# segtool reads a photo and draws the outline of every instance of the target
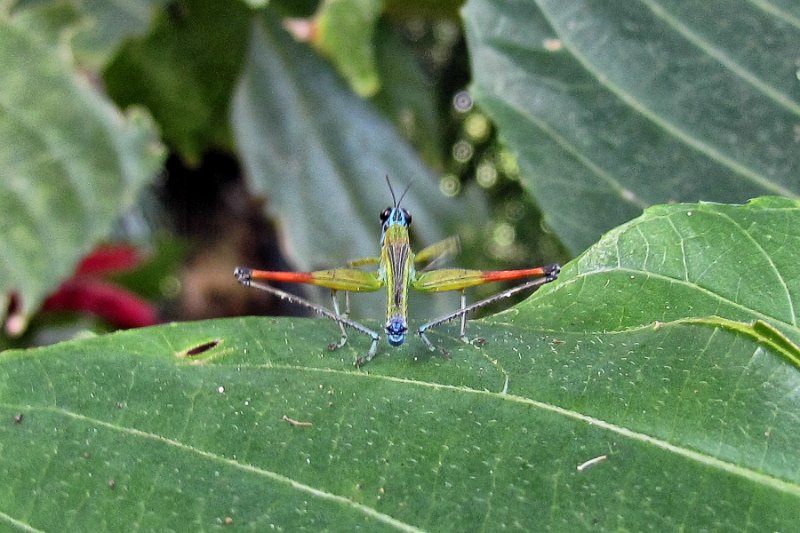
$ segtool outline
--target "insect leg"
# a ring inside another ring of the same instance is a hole
[[[340,341],[337,343],[333,343],[329,345],[329,349],[333,350],[344,346],[346,342],[348,337],[345,328],[344,324],[340,321],[336,321],[340,329],[341,333]],[[343,318],[347,318],[347,314],[349,313],[349,302],[348,300],[346,312],[343,316],[340,312],[338,302],[336,296],[336,290],[331,290],[331,296],[332,304],[335,314]],[[345,293],[346,295],[349,293]]]
[[[371,329],[338,313],[338,303],[334,304],[335,312],[296,295],[288,293],[264,283],[254,280],[255,277],[267,278],[264,271],[256,271],[243,267],[237,267],[234,272],[235,277],[242,285],[251,286],[275,295],[282,299],[304,306],[319,314],[337,322],[343,333],[339,346],[343,346],[347,338],[344,327],[349,327],[371,338],[371,344],[366,356],[357,358],[355,362],[356,366],[360,366],[373,358],[377,350],[377,344],[380,338],[379,334]]]
[[[442,316],[428,322],[420,326],[417,331],[418,334],[425,344],[431,351],[435,350],[434,346],[427,337],[426,332],[432,328],[454,319],[461,318],[460,335],[461,339],[466,341],[465,329],[466,327],[466,315],[470,312],[500,300],[511,296],[521,291],[532,288],[536,288],[557,279],[560,269],[559,265],[549,265],[541,270],[544,277],[532,280],[469,305],[466,305],[466,299],[462,288],[461,304],[461,308],[456,311]]]
[[[466,329],[466,320],[467,314],[466,312],[461,315],[460,326],[460,339],[464,342],[468,342],[465,331]],[[463,310],[466,306],[466,294],[464,290],[462,290],[460,296],[460,308]]]
[[[433,244],[421,250],[416,254],[414,259],[415,263],[428,263],[420,270],[428,271],[432,270],[440,263],[445,261],[449,258],[458,253],[460,249],[460,242],[457,236],[453,236]]]

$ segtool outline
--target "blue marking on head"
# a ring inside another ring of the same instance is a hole
[[[410,188],[410,183],[406,188],[398,199],[395,195],[394,191],[391,186],[388,176],[386,177],[392,197],[393,206],[388,207],[380,213],[381,229],[381,242],[383,242],[384,234],[390,226],[396,224],[408,228],[411,224],[412,218],[409,212],[405,209],[400,207],[400,203]]]
[[[405,321],[400,316],[394,316],[388,321],[385,330],[387,334],[387,339],[391,346],[399,346],[403,344],[406,337],[406,333],[408,329]]]
[[[385,232],[392,225],[400,225],[407,228],[411,223],[411,215],[406,209],[398,207],[388,207],[381,213],[380,218],[382,225],[382,232]]]

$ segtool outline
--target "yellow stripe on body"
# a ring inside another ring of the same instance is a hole
[[[392,224],[385,231],[381,255],[381,271],[383,271],[387,288],[387,321],[393,317],[401,317],[405,323],[407,319],[408,282],[412,275],[412,266],[414,255],[410,248],[408,229],[400,224]]]

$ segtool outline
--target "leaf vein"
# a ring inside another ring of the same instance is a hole
[[[641,209],[649,207],[650,203],[640,198],[613,176],[583,153],[573,144],[529,110],[518,105],[512,103],[498,95],[500,101],[523,117],[549,137],[566,152],[617,193],[622,200]]]
[[[264,477],[273,481],[287,485],[297,490],[315,497],[347,506],[363,514],[402,531],[417,533],[422,533],[423,530],[380,512],[370,507],[339,495],[315,488],[273,471],[223,457],[214,453],[198,448],[167,437],[130,427],[121,426],[102,420],[93,418],[58,407],[40,406],[28,406],[26,409],[46,411],[66,416],[74,419],[104,427],[111,430],[154,441],[194,454],[206,459],[218,462],[249,473]]]
[[[648,277],[657,279],[671,283],[679,284],[702,292],[707,295],[719,301],[752,315],[768,321],[774,321],[790,327],[796,327],[796,324],[788,322],[780,318],[767,315],[757,310],[748,307],[702,286],[662,274],[631,268],[616,268],[615,272],[644,275]],[[572,278],[554,286],[550,293],[557,291],[573,283],[581,281],[590,276],[608,272],[613,269],[607,268],[600,268],[589,272],[585,272],[578,274]]]
[[[758,241],[754,238],[752,234],[743,227],[735,220],[725,213],[717,212],[717,215],[725,219],[736,228],[741,231],[741,234],[750,241],[764,258],[774,272],[786,295],[791,323],[792,326],[797,326],[797,321],[794,306],[789,289],[777,266],[768,253]]]
[[[637,441],[655,446],[663,450],[732,474],[795,496],[800,497],[800,485],[737,465],[710,455],[673,444],[667,441],[572,410],[544,402],[511,394],[503,394],[482,390],[471,389],[459,386],[422,382],[414,380],[389,376],[376,376],[387,381],[444,390],[469,393],[479,395],[485,395],[493,398],[527,405],[597,427]],[[325,369],[309,369],[305,370],[319,370],[327,372],[342,372]],[[370,376],[377,377],[373,374],[351,374]]]
[[[791,14],[775,6],[770,2],[766,0],[747,0],[752,4],[766,12],[787,23],[800,29],[800,19],[791,15]]]
[[[643,117],[647,119],[681,142],[714,161],[769,191],[791,198],[797,198],[797,194],[778,183],[768,180],[757,171],[741,163],[724,153],[714,146],[688,133],[678,126],[652,110],[632,94],[616,83],[603,73],[598,71],[592,63],[568,37],[568,33],[559,27],[549,14],[543,13],[551,26],[557,30],[562,44],[575,58],[597,81],[601,85]]]
[[[662,20],[688,41],[717,61],[731,72],[782,107],[794,114],[800,115],[800,106],[790,98],[758,79],[758,77],[736,62],[726,54],[688,28],[685,23],[670,14],[662,7],[650,0],[639,0],[648,7],[653,14]]]
[[[280,368],[300,371],[339,374],[370,379],[381,379],[389,382],[489,397],[500,400],[526,405],[599,428],[636,441],[654,446],[662,450],[731,474],[738,476],[796,497],[800,497],[800,485],[720,459],[710,455],[674,444],[662,439],[569,409],[545,402],[512,394],[473,389],[467,387],[435,383],[370,373],[358,373],[334,369],[301,367],[294,365],[269,366],[273,368]],[[415,527],[341,496],[314,488],[277,473],[228,459],[165,437],[136,429],[123,427],[58,408],[36,406],[40,409],[58,412],[76,419],[83,420],[116,430],[162,442],[213,460],[283,483],[320,498],[350,506],[370,516],[404,531],[423,531]]]
[[[12,526],[17,529],[28,532],[38,532],[43,531],[33,527],[26,523],[16,519],[13,517],[1,511],[0,512],[0,522],[4,522]]]

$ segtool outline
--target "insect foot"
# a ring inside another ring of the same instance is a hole
[[[244,267],[236,267],[234,271],[234,275],[237,279],[240,284],[247,286],[251,285],[252,278],[252,269]]]
[[[553,281],[557,279],[559,274],[560,274],[561,268],[559,264],[552,264],[546,265],[543,269],[545,274],[545,278],[549,281]]]

